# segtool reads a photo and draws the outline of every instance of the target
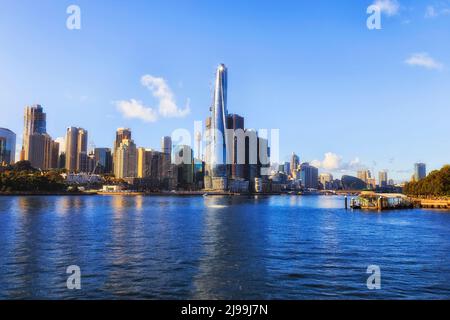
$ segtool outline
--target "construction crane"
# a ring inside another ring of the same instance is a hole
[[[97,161],[95,166],[94,167],[94,168],[90,174],[90,175],[94,175],[97,168],[101,166],[99,161]]]

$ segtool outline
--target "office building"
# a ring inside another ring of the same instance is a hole
[[[117,149],[120,145],[124,139],[132,140],[132,134],[130,129],[128,128],[118,128],[116,132],[116,137],[114,145],[114,153],[116,148]]]
[[[379,187],[384,188],[386,188],[388,185],[388,176],[387,171],[384,170],[379,172]]]
[[[302,184],[303,187],[307,189],[317,189],[318,187],[318,168],[310,165],[306,162],[300,165],[300,177]]]
[[[296,176],[296,172],[299,166],[300,162],[300,160],[298,156],[294,153],[292,153],[290,164],[290,173],[292,177],[294,177]]]
[[[132,178],[137,176],[136,172],[137,160],[137,151],[136,146],[132,140],[127,139],[123,139],[119,146],[116,150],[114,167],[114,171],[115,177],[119,179],[124,178]]]
[[[47,133],[47,117],[43,110],[42,105],[36,104],[38,105],[29,106],[25,107],[24,120],[23,133],[22,148],[20,156],[21,160],[27,160],[34,163],[40,162],[39,159],[34,160],[30,155],[30,139],[31,135],[36,134],[43,134]],[[33,148],[36,149],[36,147]]]
[[[15,164],[15,156],[16,138],[16,134],[10,130],[5,128],[0,128],[0,166],[3,165]]]
[[[44,163],[44,150],[37,150],[38,146],[45,146],[44,140],[48,137],[44,136],[38,137],[38,135],[46,135],[46,115],[43,111],[42,105],[38,105],[29,106],[25,107],[24,118],[24,128],[23,135],[22,148],[20,158],[22,160],[30,161],[33,165],[43,169]],[[31,142],[33,138],[33,145],[32,147]],[[37,158],[32,158],[36,156]]]
[[[426,164],[424,163],[416,163],[414,166],[414,177],[415,181],[418,181],[423,179],[426,178],[427,175],[426,170]]]
[[[319,181],[322,186],[324,189],[325,190],[329,190],[333,189],[333,175],[328,173],[323,173],[319,175]]]
[[[244,118],[236,114],[231,114],[227,116],[227,129],[233,130],[231,135],[229,137],[229,147],[227,151],[230,157],[229,162],[232,163],[228,165],[228,171],[232,179],[244,179],[245,153],[244,155],[245,149],[239,147],[239,135],[244,133]],[[241,151],[242,155],[239,154]]]
[[[291,174],[290,163],[291,162],[285,162],[284,167],[284,172],[286,175],[290,175]]]
[[[55,169],[59,168],[59,161],[60,143],[56,141],[51,140],[51,146],[50,163],[50,167],[51,169]]]
[[[66,163],[65,168],[70,172],[88,172],[88,159],[87,148],[88,132],[84,129],[75,127],[71,127],[67,129],[65,143],[66,141],[66,151],[65,149]]]
[[[210,173],[212,181],[212,189],[226,190],[227,188],[227,146],[227,136],[225,130],[227,126],[227,74],[227,70],[226,65],[222,64],[217,67],[214,91],[213,102],[211,109],[211,134],[209,148],[210,155],[209,159]]]
[[[94,154],[95,164],[97,167],[97,173],[105,174],[112,173],[112,158],[111,149],[109,148],[95,148],[94,150]]]
[[[194,181],[194,156],[193,151],[191,147],[186,145],[177,145],[174,149],[174,162],[177,168],[177,179],[178,187],[185,189],[192,189]]]
[[[44,170],[51,168],[52,156],[53,144],[54,142],[48,134],[35,133],[27,136],[27,150],[26,154],[30,163],[32,167],[39,169]]]
[[[171,155],[172,153],[172,138],[169,136],[165,136],[161,138],[161,152],[165,153],[163,154],[167,154]]]
[[[168,188],[172,188],[176,185],[175,181],[176,179],[177,173],[174,172],[174,165],[172,159],[173,147],[172,143],[172,139],[170,136],[162,137],[161,142],[162,162],[160,170],[161,170],[160,176],[163,183]]]
[[[357,178],[367,183],[368,183],[369,179],[371,179],[372,178],[370,170],[360,170],[358,171],[357,172]]]
[[[150,149],[146,149],[141,147],[137,149],[137,177],[140,178],[146,178],[151,176],[152,161],[153,155],[153,151]]]

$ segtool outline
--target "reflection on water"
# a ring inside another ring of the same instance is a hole
[[[199,262],[199,269],[194,281],[195,289],[193,299],[233,299],[241,297],[251,291],[253,295],[263,297],[263,292],[267,289],[264,282],[266,271],[262,257],[265,246],[264,235],[266,231],[264,215],[254,216],[247,204],[257,202],[259,198],[227,197],[215,197],[204,198],[205,208],[202,236],[202,256]]]
[[[0,197],[0,298],[83,298],[204,299],[209,298],[240,299],[383,298],[450,298],[450,214],[435,211],[411,210],[373,214],[343,210],[343,197],[313,197],[285,196],[268,197],[143,197],[112,196],[66,197]],[[380,265],[382,272],[382,290],[374,292],[366,289],[366,267],[371,264]],[[82,269],[82,291],[70,291],[66,289],[66,267],[75,264]]]

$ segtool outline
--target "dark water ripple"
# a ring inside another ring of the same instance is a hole
[[[281,196],[252,198],[200,197],[0,197],[0,299],[38,298],[51,299],[293,299],[450,299],[450,213],[441,211],[414,210],[378,213],[347,212],[342,209],[343,199],[338,197],[309,197]],[[72,291],[66,288],[66,268],[70,265],[79,265],[82,272],[82,290]],[[366,286],[368,265],[379,265],[382,273],[382,290],[370,291]]]

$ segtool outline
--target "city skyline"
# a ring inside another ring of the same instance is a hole
[[[53,140],[46,130],[46,114],[40,104],[25,107],[25,119],[22,137],[33,136],[35,130],[39,137],[43,136],[45,142],[38,143],[48,145],[42,155],[38,157],[41,162],[45,163],[44,168],[57,168],[57,166],[49,166],[60,161],[51,153],[56,143],[56,154],[64,154],[65,168],[82,172],[89,172],[88,154],[94,154],[103,149],[113,150],[115,155],[123,141],[127,146],[130,142],[135,150],[133,157],[135,163],[132,170],[134,176],[138,176],[138,163],[137,152],[141,150],[153,151],[156,149],[145,147],[138,147],[131,138],[131,132],[129,128],[117,128],[115,141],[111,144],[113,148],[93,146],[88,150],[87,130],[71,126],[67,128],[66,136]],[[225,141],[218,153],[215,147],[208,150],[208,139],[196,147],[197,139],[193,139],[189,148],[202,150],[202,159],[214,167],[216,162],[225,163],[229,157],[226,152],[227,136],[224,132],[228,129],[243,129],[244,118],[236,114],[229,114],[226,105],[227,98],[228,76],[227,67],[222,63],[217,67],[215,89],[213,95],[213,101],[210,109],[211,117],[209,128],[207,118],[203,134],[207,134],[208,129],[217,130],[224,136],[220,138],[214,137],[209,141],[214,141],[213,146],[219,141]],[[283,171],[288,173],[296,179],[306,180],[304,176],[296,178],[297,172],[292,167],[314,167],[321,170],[321,175],[333,175],[333,170],[326,171],[322,168],[318,160],[313,160],[311,166],[308,161],[302,161],[294,151],[289,161],[277,163],[271,162],[272,168],[283,165]],[[379,181],[382,186],[382,179],[387,180],[390,171],[385,169],[378,171],[379,179],[372,178],[370,169],[362,166],[353,171],[347,170],[342,175],[352,175],[375,187]],[[415,162],[411,179],[398,180],[397,183],[413,180],[418,181],[427,175],[426,164]],[[23,158],[28,158],[27,143],[30,139],[23,138],[23,144],[16,144],[16,162]],[[170,148],[172,148],[172,137],[162,135],[161,148],[162,154],[167,154],[167,144],[170,140]],[[237,128],[227,122],[231,119],[240,123]],[[421,175],[417,174],[418,166],[423,167]],[[119,177],[124,177],[128,175],[113,172]],[[194,135],[200,134],[200,138],[203,133],[196,131]],[[330,154],[325,154],[325,162]],[[315,181],[320,181],[316,173]],[[394,182],[390,175],[388,180]],[[285,165],[289,165],[287,172]],[[214,160],[218,157],[224,159]],[[209,160],[207,154],[211,154]],[[366,175],[362,178],[360,174]],[[95,155],[96,160],[99,157]],[[237,156],[233,154],[232,158]]]
[[[114,173],[117,178],[139,178],[154,177],[156,172],[157,178],[172,177],[172,165],[186,164],[186,160],[192,165],[199,160],[206,164],[205,178],[209,176],[212,181],[205,181],[206,188],[218,190],[230,188],[234,190],[248,189],[248,185],[242,185],[241,180],[251,181],[258,177],[271,175],[273,180],[280,172],[290,176],[294,182],[298,179],[305,188],[317,189],[319,181],[324,187],[340,180],[333,180],[331,172],[319,172],[319,167],[300,160],[299,156],[293,151],[289,162],[280,163],[269,162],[272,169],[263,174],[261,169],[265,167],[261,156],[269,158],[271,146],[268,139],[261,138],[255,130],[244,128],[244,118],[236,114],[229,114],[226,106],[227,96],[227,67],[221,63],[217,68],[215,89],[213,95],[213,103],[210,108],[211,116],[206,119],[204,131],[206,138],[204,146],[201,146],[201,132],[197,131],[195,141],[190,145],[179,144],[173,145],[171,136],[162,136],[161,141],[161,152],[152,148],[138,147],[134,142],[130,128],[117,128],[113,148],[97,147],[87,150],[88,131],[82,128],[68,127],[65,139],[61,142],[60,138],[54,140],[47,134],[46,125],[47,115],[41,105],[26,106],[24,114],[23,142],[17,160],[29,160],[33,166],[46,170],[66,168],[68,172],[93,173],[97,170],[101,173]],[[394,186],[395,182],[392,178],[388,179],[389,173],[386,169],[378,172],[378,181],[369,169],[356,171],[356,176],[370,188]],[[5,128],[1,128],[1,153],[3,158],[12,153],[16,146],[10,143],[16,139],[15,133]],[[413,175],[409,181],[419,181],[427,176],[426,163],[415,163]],[[194,145],[198,143],[196,148],[205,152],[201,159],[194,158]],[[255,133],[256,150],[252,151],[252,137]],[[236,180],[238,184],[228,185],[227,179]],[[256,152],[257,162],[252,162],[252,152]],[[254,169],[250,168],[247,172],[246,165],[255,163]],[[240,141],[242,135],[247,136],[248,142]],[[190,152],[190,158],[184,158],[184,152]],[[6,164],[14,163],[13,158],[6,160]],[[220,179],[219,184],[214,183],[214,179]],[[259,154],[260,148],[268,149]],[[177,156],[177,151],[181,151],[181,156]],[[158,169],[152,168],[156,165]],[[254,185],[250,184],[253,190]]]
[[[120,4],[81,2],[83,23],[80,31],[69,31],[64,26],[66,4],[41,3],[38,11],[46,18],[35,24],[20,25],[20,21],[29,21],[36,3],[24,2],[5,5],[0,18],[7,28],[0,32],[0,39],[10,50],[1,53],[0,65],[4,71],[0,84],[4,89],[0,95],[2,115],[0,126],[13,130],[17,135],[17,143],[22,142],[22,112],[24,105],[42,103],[49,116],[46,130],[54,138],[64,136],[67,126],[85,127],[96,147],[111,147],[113,135],[118,127],[131,127],[138,146],[157,147],[160,139],[177,128],[192,129],[194,121],[204,119],[210,106],[214,70],[218,63],[224,62],[231,69],[228,107],[246,118],[248,128],[280,128],[281,159],[287,161],[294,150],[302,161],[321,166],[321,172],[329,172],[336,176],[356,172],[361,165],[375,173],[386,169],[395,180],[409,180],[414,172],[414,163],[425,162],[429,170],[438,169],[450,159],[446,139],[450,133],[445,121],[448,116],[448,89],[449,77],[445,59],[449,46],[444,40],[450,28],[434,28],[436,24],[449,25],[444,16],[425,17],[426,9],[433,2],[401,1],[394,15],[383,12],[383,30],[370,32],[365,26],[367,1],[357,5],[328,8],[325,1],[314,5],[290,3],[291,12],[282,9],[257,12],[248,4],[234,4],[242,13],[235,18],[236,25],[225,28],[213,25],[207,12],[220,8],[225,19],[231,19],[232,10],[223,3],[195,5],[179,4],[175,7],[155,3],[151,10],[147,3],[134,3],[123,10]],[[18,39],[26,35],[34,42],[35,50],[25,51],[8,30],[15,29],[14,37]],[[112,29],[124,48],[117,46],[116,40],[102,39],[102,28]],[[191,27],[189,21],[177,21],[184,11],[199,22]],[[149,40],[143,34],[156,26],[160,27],[156,36]],[[221,41],[217,47],[212,47],[214,31],[219,34]],[[172,39],[192,46],[185,52]],[[365,143],[371,136],[376,136],[381,143]],[[405,42],[402,49],[395,41],[400,35]],[[347,46],[350,42],[360,44],[348,52]],[[180,22],[184,30],[171,26],[174,21]],[[103,6],[110,8],[108,15],[101,14]],[[152,108],[152,112],[131,112]],[[107,20],[115,16],[114,24]],[[132,24],[130,18],[141,22]],[[282,10],[284,19],[278,17]],[[155,88],[165,93],[161,96]]]

